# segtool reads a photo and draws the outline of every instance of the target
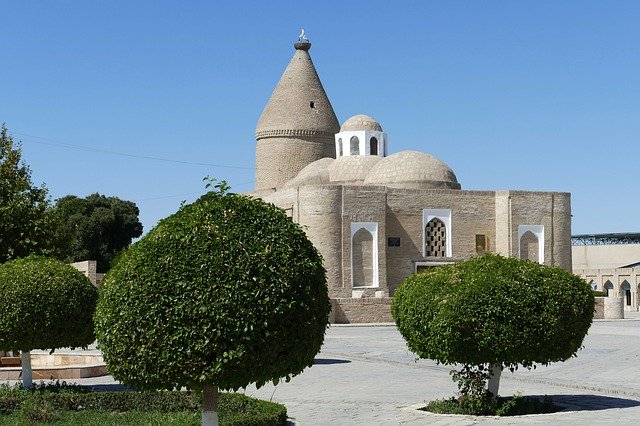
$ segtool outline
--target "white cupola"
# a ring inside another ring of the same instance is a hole
[[[387,135],[383,132],[379,123],[371,117],[366,115],[356,115],[345,121],[340,130],[335,136],[336,152],[336,158],[347,156],[376,156],[385,157],[387,154]]]

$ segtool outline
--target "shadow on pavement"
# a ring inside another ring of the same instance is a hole
[[[316,358],[314,361],[314,365],[321,365],[342,364],[349,363],[352,361],[348,360],[337,359],[325,358]]]
[[[530,395],[530,397],[536,397],[541,400],[546,397],[551,399],[553,403],[563,408],[563,411],[594,411],[617,408],[628,408],[640,406],[640,401],[636,400],[617,397],[599,395],[579,394],[573,395],[560,394],[558,395],[547,395],[543,396],[537,395]]]
[[[101,392],[124,391],[135,391],[135,389],[125,386],[121,384],[113,383],[115,384],[106,384],[86,385],[82,386],[88,389],[95,392]]]

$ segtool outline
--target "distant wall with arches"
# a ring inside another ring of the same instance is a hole
[[[613,269],[573,269],[574,274],[578,275],[585,279],[591,286],[593,290],[601,291],[612,297],[621,297],[623,301],[624,310],[629,311],[638,311],[640,304],[640,268],[617,268]]]

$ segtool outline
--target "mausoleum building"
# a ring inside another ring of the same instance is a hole
[[[569,193],[508,190],[491,191],[464,190],[453,171],[441,160],[427,153],[415,151],[393,152],[388,136],[379,122],[366,115],[355,115],[340,125],[309,54],[311,43],[302,38],[295,45],[295,52],[259,119],[256,131],[256,190],[251,194],[282,207],[305,231],[323,256],[333,305],[332,322],[390,322],[390,298],[405,277],[421,269],[464,260],[488,251],[527,259],[571,270],[571,202]]]

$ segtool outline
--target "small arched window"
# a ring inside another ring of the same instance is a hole
[[[378,155],[378,142],[377,138],[373,137],[370,140],[370,155]]]
[[[350,140],[350,155],[359,155],[359,138],[356,136],[352,136]]]
[[[607,280],[604,285],[604,289],[607,297],[611,296],[610,295],[610,290],[612,293],[614,286],[613,288],[613,284],[608,280]]]
[[[339,157],[343,156],[343,142],[342,138],[339,138],[338,141],[338,155]]]
[[[621,288],[624,294],[625,301],[625,305],[627,306],[631,306],[631,286],[627,280],[624,280],[622,283]]]

